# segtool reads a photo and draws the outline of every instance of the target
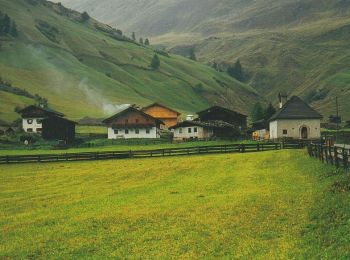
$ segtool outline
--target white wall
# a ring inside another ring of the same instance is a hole
[[[278,120],[270,122],[270,137],[271,139],[275,139],[284,137],[297,139],[301,139],[301,128],[303,127],[307,127],[308,129],[308,139],[319,139],[321,136],[321,123],[320,119],[298,119],[294,120],[280,119],[282,120]],[[283,134],[283,130],[287,130],[287,134]]]
[[[39,121],[44,119],[43,118],[29,118],[27,119],[23,119],[22,122],[23,131],[28,132],[28,129],[32,129],[32,133],[37,133],[39,132],[38,129],[42,129],[42,123]],[[30,125],[29,122],[31,119],[32,123]]]
[[[190,138],[204,139],[209,138],[213,136],[213,130],[209,128],[205,128],[197,126],[193,126],[189,127],[181,127],[174,129],[173,134],[174,132],[174,138],[175,140],[192,139]],[[197,130],[197,132],[195,132],[195,127]],[[188,130],[191,129],[190,131]]]
[[[148,139],[146,138],[153,139],[160,138],[159,128],[158,130],[156,127],[150,128],[150,131],[148,135],[146,132],[146,128],[141,128],[137,130],[139,130],[139,134],[136,134],[136,129],[129,129],[128,128],[129,132],[127,135],[125,132],[126,129],[121,128],[119,129],[114,129],[110,127],[108,129],[108,139],[138,139],[136,138],[144,139]],[[118,130],[118,133],[115,133],[115,130]]]

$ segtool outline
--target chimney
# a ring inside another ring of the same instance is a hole
[[[193,121],[194,117],[193,115],[187,115],[186,120],[187,121]]]
[[[279,96],[279,108],[281,109],[287,101],[288,96],[287,93],[281,92],[280,91],[278,98]]]

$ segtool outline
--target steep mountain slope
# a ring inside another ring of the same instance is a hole
[[[92,16],[97,17],[103,21],[129,31],[134,31],[140,34],[156,36],[165,34],[170,32],[181,33],[197,33],[202,36],[206,36],[220,32],[234,32],[245,31],[249,29],[261,29],[274,28],[286,26],[289,27],[298,25],[321,19],[325,16],[331,17],[338,16],[346,17],[349,13],[350,3],[346,0],[268,0],[152,0],[63,0],[63,3],[77,10],[89,12]]]
[[[136,44],[123,37],[111,28],[92,19],[82,20],[82,14],[66,9],[61,5],[39,0],[0,0],[0,10],[16,22],[18,30],[18,37],[1,36],[0,61],[0,76],[14,86],[48,99],[49,103],[53,108],[63,112],[68,116],[75,119],[88,115],[92,117],[99,117],[111,114],[118,104],[133,103],[144,105],[155,101],[163,103],[181,111],[195,112],[211,104],[218,103],[229,106],[246,113],[252,104],[258,99],[256,92],[251,88],[234,80],[225,74],[217,72],[209,67],[174,54],[169,57],[162,53],[158,54],[162,64],[159,70],[150,69],[151,59],[155,53],[153,49]],[[21,106],[34,101],[29,99],[0,91],[1,105],[0,117],[9,120],[15,119],[14,106]]]
[[[152,42],[166,47],[177,54],[188,55],[188,50],[194,46],[196,54],[200,61],[210,64],[214,62],[225,64],[235,62],[239,57],[245,70],[247,82],[268,99],[274,101],[278,92],[282,90],[287,91],[290,95],[295,94],[302,96],[323,113],[325,117],[335,112],[334,97],[339,95],[343,116],[350,117],[350,103],[346,100],[350,99],[350,70],[348,65],[350,58],[350,47],[348,43],[348,38],[350,34],[350,1],[346,0],[243,0],[220,0],[216,1],[206,0],[137,0],[131,1],[113,0],[64,0],[73,7],[81,10],[85,10],[111,24],[119,23],[120,28],[130,31],[135,31],[142,36],[152,36]],[[124,18],[132,15],[131,19]]]

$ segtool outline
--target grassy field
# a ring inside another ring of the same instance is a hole
[[[53,154],[70,153],[93,152],[118,151],[141,150],[150,150],[172,148],[193,147],[204,146],[221,145],[238,143],[235,141],[192,141],[194,142],[171,143],[166,143],[132,144],[128,143],[122,144],[111,144],[103,146],[97,146],[82,148],[73,148],[60,150],[54,149],[44,149],[40,148],[32,149],[30,147],[26,148],[22,147],[18,149],[11,149],[13,148],[5,149],[0,149],[0,156],[7,155],[22,155],[45,154]],[[238,142],[241,143],[253,143],[250,141]]]
[[[346,259],[350,257],[348,246],[350,242],[349,231],[350,209],[349,177],[308,157],[304,151],[279,151],[254,154],[217,155],[172,158],[75,163],[39,164],[0,166],[0,258],[39,258],[43,259],[58,258],[174,258],[190,259],[199,258],[260,258],[264,259],[309,258]]]
[[[77,125],[76,128],[76,133],[79,134],[106,134],[107,136],[107,130],[106,126],[91,126]]]

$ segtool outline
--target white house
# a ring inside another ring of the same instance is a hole
[[[47,108],[44,108],[39,106],[31,105],[19,111],[22,117],[22,126],[24,131],[28,133],[42,133],[43,126],[42,125],[43,120],[49,117],[53,116],[57,116],[61,117],[65,115]]]
[[[228,123],[221,121],[208,121],[204,122],[195,120],[196,121],[185,121],[178,124],[170,128],[174,135],[174,140],[181,140],[196,139],[200,140],[207,139],[214,137],[216,131],[226,131],[224,132],[231,131],[233,134],[235,131],[235,127]]]
[[[322,116],[305,102],[295,95],[284,104],[283,103],[283,99],[280,94],[280,109],[273,115],[269,121],[270,129],[270,139],[290,138],[295,139],[317,139],[321,138],[321,122]]]
[[[75,137],[75,128],[76,122],[71,121],[65,118],[63,114],[48,108],[46,108],[39,106],[31,105],[19,111],[22,117],[22,126],[23,130],[27,133],[40,134],[44,139],[51,140],[58,140],[73,141]]]
[[[164,124],[162,121],[151,116],[131,106],[126,109],[103,121],[107,125],[108,131],[108,139],[137,139],[135,138],[144,139],[153,139],[160,138],[160,126]]]

